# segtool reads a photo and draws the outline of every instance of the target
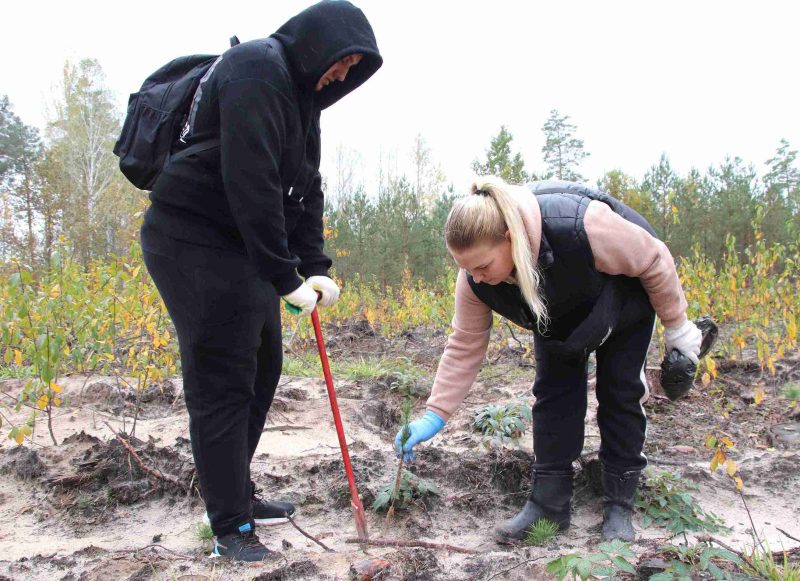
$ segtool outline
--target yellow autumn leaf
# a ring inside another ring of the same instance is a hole
[[[758,405],[764,400],[765,396],[765,390],[762,388],[760,388],[754,391],[754,402],[757,406]]]
[[[706,372],[702,376],[702,383],[704,387],[708,386],[711,380],[710,374]]]
[[[791,342],[797,340],[797,330],[798,332],[796,321],[792,316],[789,321],[787,328],[787,335]]]
[[[21,350],[15,349],[14,354],[14,359],[15,365],[20,366],[22,366],[23,362]]]
[[[18,445],[20,445],[23,443],[25,435],[23,431],[22,430],[18,430],[15,437],[15,440]]]
[[[725,462],[726,458],[725,453],[721,449],[717,449],[711,462],[711,471],[714,472],[721,464]]]
[[[739,492],[740,491],[743,489],[743,482],[741,478],[737,476],[734,479],[736,484],[736,488]]]
[[[723,437],[719,440],[728,447],[733,447],[734,445],[733,441],[730,439],[726,437]]]
[[[725,466],[727,474],[732,477],[734,476],[737,470],[737,467],[734,461],[730,459],[729,458],[726,462]]]
[[[49,397],[45,394],[41,395],[43,396],[40,396],[36,403],[36,405],[40,410],[44,410],[46,408],[49,401]]]
[[[51,289],[49,294],[51,298],[57,298],[60,296],[61,292],[60,285],[56,284]]]

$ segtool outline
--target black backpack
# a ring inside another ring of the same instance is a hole
[[[172,149],[186,123],[195,93],[201,80],[219,57],[215,55],[193,55],[176,58],[146,78],[138,92],[130,95],[126,117],[119,137],[112,152],[119,157],[120,169],[127,179],[139,189],[150,190],[163,169],[169,162],[182,157],[219,146],[218,138],[195,144],[171,156]],[[235,36],[229,39],[232,47],[240,42]]]

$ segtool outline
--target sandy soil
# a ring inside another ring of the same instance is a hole
[[[348,579],[352,563],[377,556],[392,564],[384,579],[546,579],[545,563],[563,553],[593,551],[600,540],[601,501],[588,468],[578,474],[572,528],[546,547],[501,547],[492,541],[493,524],[514,514],[524,501],[528,488],[530,436],[526,433],[519,448],[487,450],[469,424],[473,411],[489,402],[530,401],[529,388],[534,370],[505,372],[501,370],[475,386],[467,402],[435,441],[422,447],[412,472],[437,484],[442,496],[399,513],[390,520],[368,509],[379,490],[392,480],[397,469],[391,446],[397,428],[399,397],[379,383],[338,382],[339,402],[372,539],[379,537],[433,541],[476,550],[472,555],[440,550],[376,547],[363,550],[345,540],[356,535],[337,440],[323,381],[284,377],[253,464],[253,476],[269,497],[290,499],[298,506],[297,523],[335,551],[326,552],[289,525],[259,529],[260,537],[282,557],[274,562],[243,565],[207,558],[211,547],[197,538],[204,507],[197,497],[188,439],[188,421],[178,379],[147,390],[136,421],[134,445],[149,468],[176,478],[174,483],[145,475],[111,431],[131,433],[134,396],[117,386],[115,378],[72,376],[64,379],[64,402],[53,421],[58,446],[54,446],[43,422],[22,448],[6,438],[0,442],[0,580],[221,579]],[[709,474],[710,452],[702,447],[706,435],[714,426],[733,435],[738,447],[733,454],[746,484],[745,499],[758,533],[775,549],[798,546],[778,529],[800,538],[800,450],[769,439],[772,424],[790,421],[787,403],[773,395],[778,386],[751,368],[733,366],[726,373],[729,418],[721,420],[708,387],[695,389],[689,397],[675,404],[654,396],[646,405],[651,422],[647,450],[652,469],[676,471],[700,487],[694,494],[701,507],[720,516],[732,530],[713,536],[739,549],[752,543],[750,519],[730,479],[723,473]],[[671,535],[652,525],[632,547],[638,555],[649,555]],[[759,407],[745,402],[730,386],[752,386],[761,381],[768,389],[768,399]],[[592,393],[583,459],[590,464],[599,444]],[[6,398],[18,396],[24,380],[5,380],[0,387]],[[17,421],[27,416],[25,409],[15,414]]]

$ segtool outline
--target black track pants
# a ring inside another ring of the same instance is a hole
[[[259,441],[281,372],[282,358],[280,315],[280,299],[273,286],[259,277],[244,255],[229,251],[195,245],[168,238],[145,227],[141,232],[145,264],[158,289],[176,328],[180,349],[185,398],[190,420],[190,438],[202,494],[214,533],[220,535],[233,531],[251,517],[249,465]]]
[[[644,374],[647,353],[654,325],[654,313],[613,332],[596,351],[597,373],[598,424],[601,436],[600,459],[605,466],[620,472],[643,469],[647,463],[643,452],[646,430],[646,417],[642,404],[648,392]],[[533,391],[536,400],[533,407],[534,469],[543,470],[566,470],[580,456],[584,441],[584,423],[587,406],[587,376],[588,356],[567,357],[560,353],[550,352],[537,341],[534,345],[537,367]]]

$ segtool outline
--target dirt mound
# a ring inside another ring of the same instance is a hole
[[[309,394],[304,389],[297,387],[286,387],[280,389],[280,395],[290,400],[301,401],[305,401],[309,399]]]
[[[45,482],[54,489],[58,503],[73,515],[92,519],[112,517],[113,508],[119,505],[130,505],[146,498],[179,497],[197,495],[195,469],[190,456],[169,447],[157,447],[152,439],[147,444],[135,438],[129,439],[122,435],[107,442],[102,442],[91,436],[78,434],[72,437],[77,441],[94,440],[91,446],[71,459],[71,463],[75,468],[75,473],[51,478]]]
[[[182,396],[182,392],[178,389],[172,380],[167,380],[157,384],[149,384],[145,389],[138,392],[134,390],[129,391],[125,394],[127,402],[134,402],[138,399],[141,404],[152,404],[173,405],[178,398]]]
[[[418,476],[440,482],[446,482],[451,489],[448,498],[455,507],[468,510],[475,515],[502,505],[521,506],[529,494],[532,462],[530,455],[523,450],[500,449],[479,450],[465,454],[440,448],[430,447],[408,469]]]
[[[530,454],[521,450],[494,448],[487,451],[466,455],[454,453],[448,453],[446,476],[449,482],[460,483],[463,488],[474,488],[485,487],[487,482],[492,484],[497,491],[503,493],[518,493],[523,492],[527,495],[530,485],[532,460]]]
[[[310,560],[304,560],[300,561],[294,561],[290,563],[282,565],[270,571],[262,573],[255,577],[253,581],[282,581],[312,579],[320,579],[319,570],[316,564]]]
[[[760,485],[775,491],[787,491],[795,490],[800,479],[800,453],[765,453],[758,456],[742,460],[739,465],[739,475],[746,482],[756,482]]]
[[[80,406],[90,406],[96,410],[114,414],[120,414],[125,408],[125,399],[122,389],[110,381],[99,380],[91,382],[82,387],[78,393],[68,398],[68,403]]]
[[[144,418],[152,418],[165,417],[171,414],[173,405],[184,396],[174,380],[167,380],[160,383],[148,384],[143,390],[138,390],[134,387],[130,387],[120,382],[114,383],[112,379],[91,382],[82,387],[78,393],[71,398],[71,403],[80,406],[88,406],[96,410],[117,415],[137,416]]]
[[[388,399],[377,399],[379,400],[370,401],[361,406],[361,417],[367,426],[376,426],[383,432],[394,434],[399,428],[401,417],[400,409]]]
[[[402,579],[404,581],[431,581],[444,578],[442,575],[442,569],[434,550],[422,548],[414,548],[409,550],[398,551],[385,557],[391,564],[392,578]]]
[[[5,452],[0,460],[0,474],[11,474],[23,480],[29,480],[38,478],[46,474],[47,468],[40,458],[37,452],[24,446],[19,446],[10,449]]]
[[[774,447],[792,450],[800,449],[800,422],[790,422],[771,426],[768,431],[768,438],[770,442]]]
[[[62,446],[66,446],[72,444],[94,444],[102,442],[100,439],[92,435],[88,434],[83,430],[79,432],[71,435],[63,439],[61,443]]]
[[[309,476],[308,481],[308,487],[317,499],[327,496],[334,508],[350,508],[351,498],[348,483],[341,458],[323,460],[308,467],[304,470]],[[351,458],[354,473],[362,501],[365,507],[369,507],[374,502],[376,490],[389,481],[387,476],[385,455],[377,450],[371,450]]]

